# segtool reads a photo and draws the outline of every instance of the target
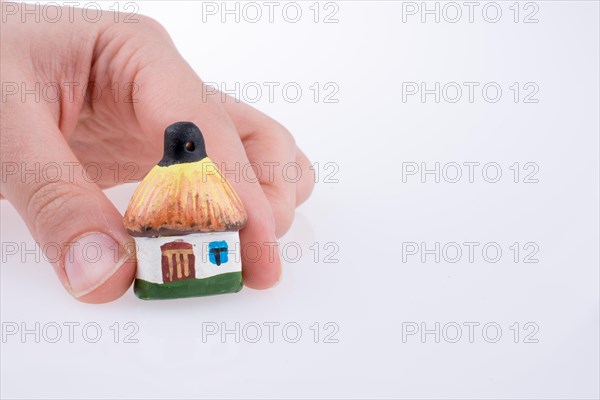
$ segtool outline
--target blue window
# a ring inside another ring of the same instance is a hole
[[[209,255],[209,259],[210,263],[218,265],[224,264],[228,262],[228,245],[226,241],[214,241],[209,243],[208,249]]]

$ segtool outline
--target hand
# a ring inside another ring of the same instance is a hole
[[[127,250],[133,247],[133,241],[123,228],[122,217],[100,188],[121,183],[135,162],[134,179],[140,179],[161,158],[164,128],[175,121],[192,121],[202,129],[209,155],[218,166],[233,170],[236,164],[245,170],[241,178],[230,180],[246,207],[249,222],[240,233],[242,247],[251,242],[260,246],[262,255],[258,260],[242,258],[244,282],[247,286],[260,289],[270,287],[278,281],[281,268],[279,256],[271,257],[268,243],[275,242],[291,226],[295,207],[307,199],[313,188],[313,175],[308,159],[297,147],[291,134],[279,123],[249,106],[208,89],[188,64],[182,59],[164,28],[149,18],[137,16],[138,23],[115,23],[114,13],[107,13],[96,23],[87,22],[75,12],[73,22],[65,18],[57,23],[31,21],[22,23],[19,17],[7,15],[2,29],[1,48],[2,97],[0,146],[3,169],[1,192],[17,209],[42,249],[57,254],[47,254],[65,288],[79,300],[94,303],[106,302],[118,298],[129,288],[135,275],[136,261]],[[250,163],[263,167],[270,162],[300,164],[303,177],[295,183],[262,172],[256,182],[253,168],[243,168]],[[91,244],[101,249],[101,254],[84,257],[81,251]],[[120,174],[116,174],[115,165],[121,166]],[[61,15],[70,15],[64,8]]]

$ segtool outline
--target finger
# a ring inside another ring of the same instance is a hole
[[[287,129],[279,123],[251,106],[221,92],[217,92],[212,97],[221,102],[234,123],[242,140],[250,161],[258,166],[260,183],[268,198],[274,213],[276,224],[276,233],[279,238],[288,230],[293,222],[295,207],[307,198],[312,190],[313,174],[308,159],[298,148],[293,137]]]
[[[67,145],[52,116],[44,111],[26,104],[7,104],[2,111],[2,133],[1,138],[3,161],[18,167],[3,178],[2,192],[18,211],[28,226],[34,238],[53,265],[59,278],[67,290],[75,297],[84,302],[99,303],[113,300],[121,296],[129,287],[134,277],[136,264],[131,254],[133,242],[122,226],[122,217],[96,185],[85,180],[83,169]]]
[[[228,96],[218,96],[222,102],[223,106],[234,123],[242,140],[249,159],[256,165],[258,178],[273,211],[276,227],[276,234],[279,238],[288,230],[293,221],[296,198],[296,179],[299,173],[294,163],[296,158],[296,146],[293,137],[285,127],[248,105]]]
[[[279,280],[281,265],[278,252],[273,250],[276,242],[275,231],[275,222],[271,208],[264,192],[256,181],[252,170],[247,171],[251,179],[241,179],[237,172],[232,175],[231,171],[248,164],[248,159],[235,127],[227,114],[219,104],[207,98],[204,84],[187,63],[174,51],[170,54],[164,50],[159,54],[152,54],[153,60],[136,76],[139,87],[139,102],[135,104],[135,112],[138,117],[143,130],[148,136],[148,140],[158,143],[162,142],[164,128],[176,121],[191,121],[200,128],[205,138],[208,156],[219,166],[234,188],[243,202],[248,215],[247,225],[240,232],[242,252],[243,277],[246,285],[253,288],[261,289],[270,287]]]

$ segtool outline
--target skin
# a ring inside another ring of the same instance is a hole
[[[66,17],[55,23],[28,19],[24,24],[18,16],[8,17],[2,24],[0,69],[2,82],[13,82],[31,89],[38,83],[43,87],[49,83],[77,82],[80,86],[70,89],[61,85],[62,95],[59,101],[48,101],[43,95],[38,102],[32,94],[25,97],[2,93],[0,149],[2,162],[11,165],[58,163],[65,167],[58,182],[33,174],[6,174],[0,187],[0,192],[18,211],[42,249],[49,243],[61,243],[61,257],[49,256],[61,282],[79,301],[101,303],[117,299],[129,288],[134,278],[136,266],[135,257],[130,254],[96,289],[82,295],[72,291],[64,266],[68,243],[89,232],[101,232],[110,236],[125,248],[134,248],[133,240],[123,228],[122,216],[100,189],[121,183],[132,169],[124,169],[116,180],[113,164],[125,165],[133,161],[137,166],[133,179],[141,179],[162,156],[164,128],[175,121],[192,121],[200,127],[204,135],[209,156],[220,166],[247,165],[250,161],[262,166],[271,162],[287,163],[297,162],[302,170],[302,178],[296,183],[285,181],[279,173],[270,179],[265,172],[256,183],[250,168],[245,170],[247,178],[230,180],[248,211],[248,223],[240,233],[242,245],[252,242],[261,245],[263,256],[256,260],[242,259],[244,283],[251,288],[264,289],[273,286],[280,278],[281,264],[278,254],[270,258],[268,243],[285,233],[292,223],[295,208],[308,198],[313,188],[314,177],[308,159],[295,143],[292,135],[279,123],[248,105],[209,90],[177,51],[166,30],[154,20],[141,16],[133,24],[115,23],[114,13],[106,13],[98,23],[86,22],[77,11],[72,22]],[[83,166],[89,163],[102,166],[101,179],[95,183],[83,178]],[[104,89],[103,95],[91,102],[82,89],[89,81]],[[121,88],[117,97],[110,89],[115,83]]]

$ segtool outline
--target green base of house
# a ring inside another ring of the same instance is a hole
[[[243,286],[241,272],[232,272],[201,279],[191,279],[175,281],[162,284],[154,283],[139,279],[136,279],[134,285],[134,293],[141,299],[147,300],[158,299],[168,299],[192,297],[196,297],[239,292]]]

